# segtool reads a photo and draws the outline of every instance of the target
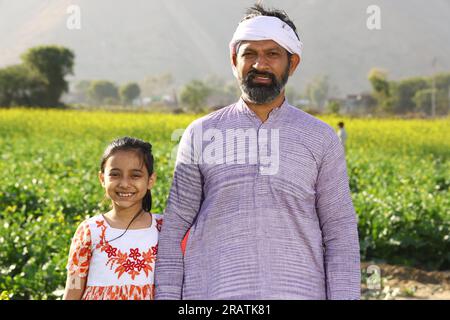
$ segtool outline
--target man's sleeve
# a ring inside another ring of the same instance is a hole
[[[351,197],[344,150],[334,130],[328,137],[328,141],[323,158],[320,164],[316,189],[316,207],[320,222],[325,252],[324,256],[328,299],[360,299],[360,255],[357,220]]]
[[[166,208],[163,217],[163,224],[161,230],[158,247],[158,252],[155,270],[155,299],[165,300],[172,299],[181,299],[184,273],[183,258],[181,247],[182,240],[198,213],[201,206],[202,198],[202,177],[195,152],[192,126],[188,128],[183,135],[179,145],[173,180]]]

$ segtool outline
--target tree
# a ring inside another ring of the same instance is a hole
[[[413,99],[415,95],[418,91],[430,88],[429,82],[425,78],[419,77],[410,78],[397,82],[392,93],[393,103],[392,107],[394,112],[397,113],[413,112],[416,108],[416,104],[415,104]]]
[[[180,96],[181,102],[189,107],[189,109],[195,112],[199,112],[203,111],[206,100],[210,94],[212,90],[205,84],[201,81],[197,80],[193,80],[185,85],[182,90]]]
[[[208,75],[203,82],[209,89],[208,97],[204,103],[213,108],[222,107],[230,104],[236,101],[240,95],[240,91],[239,87],[235,81],[227,81],[221,77],[214,75]]]
[[[78,103],[86,103],[88,99],[88,91],[91,84],[91,80],[81,80],[76,83],[73,87],[73,93],[75,98],[75,102]]]
[[[330,87],[329,82],[328,76],[321,76],[315,78],[312,82],[307,85],[306,92],[307,96],[314,105],[320,109],[323,109],[328,97]]]
[[[299,95],[293,86],[286,86],[285,90],[285,94],[287,101],[291,104],[295,104],[298,99]]]
[[[169,93],[173,91],[174,78],[173,78],[172,74],[168,73],[158,75],[146,77],[142,82],[140,82],[141,95],[145,97],[149,97],[162,96]]]
[[[443,73],[433,76],[435,77],[435,81],[436,89],[439,90],[443,90],[447,92],[447,94],[450,89],[450,73]]]
[[[387,72],[384,70],[376,68],[372,68],[369,73],[368,78],[370,82],[375,93],[383,97],[389,97],[390,93],[389,87],[389,83],[387,79]]]
[[[90,101],[94,103],[101,104],[103,103],[112,104],[117,102],[119,96],[118,94],[118,90],[115,84],[109,81],[103,80],[99,80],[95,81],[92,81],[88,90],[88,96]]]
[[[0,70],[0,106],[10,107],[11,106],[42,106],[47,86],[47,82],[41,77],[27,68],[23,65],[13,65]]]
[[[435,75],[435,86],[438,91],[437,96],[437,106],[436,106],[438,110],[436,110],[438,114],[450,114],[450,73],[442,73]]]
[[[392,112],[392,105],[391,94],[393,85],[394,84],[388,81],[388,76],[387,71],[377,68],[372,68],[369,72],[368,79],[371,84],[373,91],[373,96],[376,100],[378,104],[378,107],[381,111]]]
[[[42,105],[49,106],[57,106],[61,104],[59,100],[62,94],[68,91],[68,84],[64,77],[73,73],[74,57],[74,53],[70,50],[66,48],[58,46],[39,46],[30,49],[24,53],[21,57],[24,65],[31,70],[45,79],[46,85],[45,95],[43,97]]]
[[[424,89],[416,92],[413,98],[414,104],[415,102],[416,107],[415,111],[422,112],[428,115],[432,114],[431,110],[432,106],[432,94],[435,93],[436,99],[436,113],[442,115],[447,114],[448,110],[448,99],[447,92],[443,90],[429,89]]]
[[[123,85],[120,89],[120,95],[121,101],[125,104],[130,104],[134,100],[140,96],[140,88],[138,84],[136,83],[129,83],[125,85]]]
[[[340,103],[337,101],[332,100],[334,101],[329,101],[326,107],[326,111],[329,113],[335,114],[339,114],[341,107]]]

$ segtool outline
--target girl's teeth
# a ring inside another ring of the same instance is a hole
[[[124,197],[129,197],[133,195],[132,193],[118,193],[119,196]]]

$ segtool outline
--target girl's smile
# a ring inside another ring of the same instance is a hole
[[[129,198],[133,196],[134,195],[136,194],[134,193],[129,193],[117,192],[117,195],[120,197],[125,198]]]
[[[134,151],[126,151],[122,150],[114,153],[106,161],[103,174],[99,175],[108,197],[112,200],[114,206],[122,209],[136,207],[140,207],[143,199],[148,189],[152,187],[154,178],[152,174],[150,176],[140,156]]]

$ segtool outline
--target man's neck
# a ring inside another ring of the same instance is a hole
[[[268,118],[270,112],[274,109],[279,107],[283,104],[285,99],[284,92],[283,92],[276,98],[272,102],[265,104],[257,104],[247,101],[244,97],[243,99],[244,101],[247,105],[258,117],[264,123]]]

